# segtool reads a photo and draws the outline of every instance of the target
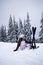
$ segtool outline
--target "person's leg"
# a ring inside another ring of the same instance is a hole
[[[20,43],[17,43],[17,46],[15,50],[13,51],[17,51],[20,45]]]
[[[21,44],[21,41],[24,39],[20,38],[17,44],[17,46],[15,50],[13,51],[17,51]]]

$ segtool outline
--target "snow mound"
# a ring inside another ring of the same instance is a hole
[[[0,42],[0,65],[43,65],[43,44],[40,44],[40,43],[36,45],[40,47],[37,49],[29,49],[29,47],[28,47],[22,51],[20,50],[19,50],[15,52],[12,51],[16,48],[17,44],[18,43],[6,43]]]

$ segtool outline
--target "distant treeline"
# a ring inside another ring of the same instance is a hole
[[[3,24],[0,28],[0,41],[7,42],[13,42],[11,43],[16,42],[17,42],[18,39],[20,34],[24,34],[24,37],[27,41],[32,40],[31,36],[32,34],[30,21],[29,17],[29,13],[27,11],[27,17],[24,21],[24,24],[21,19],[20,17],[19,20],[19,24],[15,19],[15,17],[12,18],[11,14],[9,18],[8,30],[6,32],[6,26],[3,26]],[[41,26],[40,27],[41,29],[39,33],[39,39],[36,39],[37,44],[38,42],[42,42],[43,44],[43,12],[42,14],[42,18],[40,22],[41,22]]]

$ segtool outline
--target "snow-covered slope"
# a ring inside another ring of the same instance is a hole
[[[40,47],[37,49],[29,49],[29,47],[28,47],[22,51],[23,50],[19,50],[15,52],[12,51],[16,48],[16,43],[6,43],[0,42],[0,65],[43,65],[43,44],[38,44],[36,45]]]

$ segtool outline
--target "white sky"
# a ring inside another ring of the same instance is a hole
[[[19,18],[23,19],[22,20],[23,22],[25,18],[26,19],[27,12],[29,12],[30,22],[32,26],[36,26],[37,28],[37,30],[36,35],[37,33],[36,37],[38,37],[39,32],[40,28],[39,29],[40,23],[40,22],[43,10],[43,0],[0,0],[0,27],[2,24],[8,26],[9,19],[10,13],[13,17],[14,14],[16,21],[19,21]]]

